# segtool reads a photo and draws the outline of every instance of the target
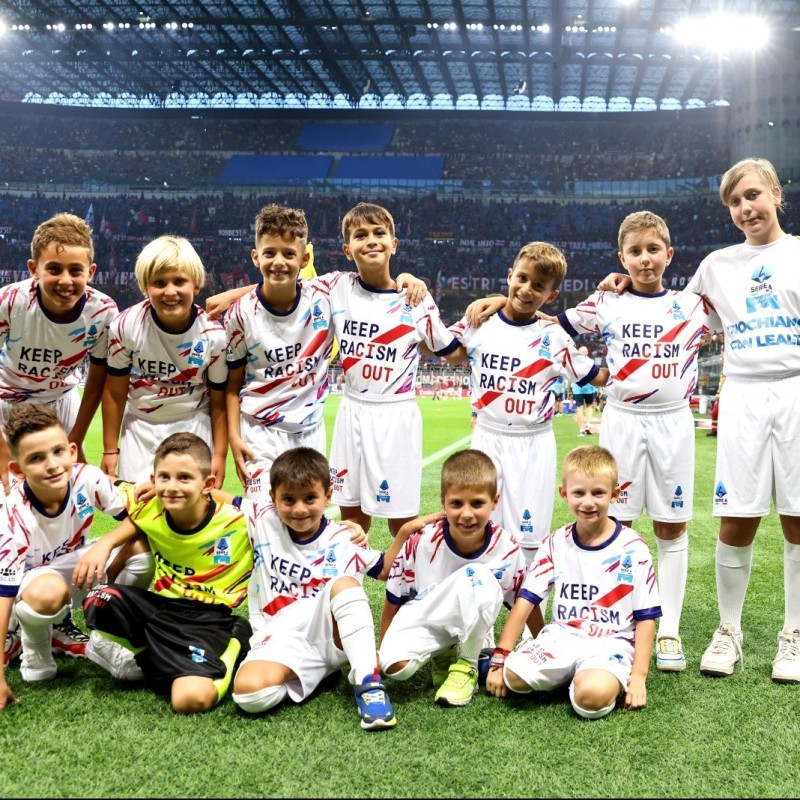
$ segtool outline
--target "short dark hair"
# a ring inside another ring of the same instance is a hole
[[[189,432],[179,432],[171,435],[164,439],[155,451],[154,468],[167,456],[173,454],[191,456],[204,478],[208,477],[211,473],[211,452],[207,443],[197,435]]]
[[[20,441],[26,436],[57,426],[66,432],[53,407],[39,401],[29,401],[13,406],[10,411],[9,417],[4,429],[5,438],[10,450],[15,457],[18,453]]]
[[[327,493],[331,482],[329,463],[325,457],[315,449],[306,447],[297,447],[284,452],[275,459],[270,470],[270,483],[273,493],[281,486],[288,486],[301,488],[310,487],[318,481]]]
[[[481,450],[473,449],[466,449],[457,452],[448,457],[442,465],[441,478],[441,496],[444,497],[449,489],[455,487],[485,490],[493,497],[497,494],[497,469],[491,458]]]

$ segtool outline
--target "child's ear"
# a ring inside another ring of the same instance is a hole
[[[492,510],[494,511],[496,508],[500,498],[500,493],[498,492],[493,499],[492,504]]]
[[[25,480],[25,476],[18,462],[12,460],[8,462],[8,468],[11,473],[17,478],[21,480]]]
[[[212,472],[204,481],[204,493],[210,496],[211,490],[215,488],[216,477]]]
[[[668,266],[670,263],[673,257],[674,253],[674,249],[670,246],[667,250],[666,266]]]
[[[77,460],[78,456],[78,445],[74,442],[70,442],[69,445],[70,455],[74,464]]]
[[[513,272],[513,267],[509,268],[506,281],[508,285],[510,285]]]
[[[91,281],[94,277],[96,270],[96,264],[92,263],[89,268],[88,274],[87,281]]]
[[[342,248],[347,260],[352,261],[353,259],[349,246],[347,244],[343,244]]]
[[[625,262],[624,256],[622,252],[618,250],[618,257],[621,264],[623,268],[626,272],[628,271]]]
[[[332,498],[332,494],[333,488],[331,484],[326,491],[326,505],[330,505]]]
[[[566,492],[565,488],[563,484],[559,484],[558,490],[559,494],[562,499],[566,499]]]
[[[558,298],[561,292],[557,289],[554,289],[550,294],[543,304],[547,304],[552,302]]]
[[[617,484],[614,488],[611,493],[611,496],[612,502],[616,502],[618,500],[621,490],[619,484]]]
[[[301,259],[301,269],[308,265],[311,255],[311,251],[309,250],[307,245],[306,249]]]
[[[255,248],[251,250],[251,260],[254,265],[254,266],[259,267],[258,258],[258,252]]]
[[[29,274],[32,278],[37,278],[37,262],[32,259],[28,259],[27,263]]]

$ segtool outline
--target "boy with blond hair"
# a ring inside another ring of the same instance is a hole
[[[0,433],[7,422],[11,408],[28,400],[39,400],[53,407],[71,442],[77,444],[77,459],[84,462],[83,441],[101,399],[106,378],[107,335],[110,324],[119,311],[111,298],[88,285],[95,272],[92,230],[84,220],[72,214],[59,213],[38,225],[31,240],[31,257],[27,263],[31,278],[6,286],[0,293]],[[87,638],[68,617],[53,625],[53,647],[56,652],[83,656]],[[8,465],[12,457],[5,439],[0,434],[0,504],[14,478],[8,474]],[[4,660],[8,664],[19,650],[19,637],[13,623],[5,642]],[[88,356],[89,366],[82,395],[78,391],[81,365]]]
[[[559,249],[547,242],[530,242],[519,250],[507,275],[508,297],[494,300],[494,314],[482,324],[472,324],[470,310],[451,330],[463,346],[469,362],[472,386],[472,406],[478,415],[471,446],[488,454],[498,468],[500,500],[494,520],[517,538],[530,564],[537,548],[550,529],[557,470],[556,442],[552,427],[556,398],[555,385],[561,375],[580,384],[603,385],[609,373],[576,349],[574,342],[558,325],[538,319],[537,312],[542,306],[555,300],[567,269],[566,259]]]
[[[609,517],[609,508],[619,492],[615,460],[609,451],[596,445],[574,448],[565,458],[559,492],[576,520],[546,537],[523,582],[492,657],[487,678],[487,691],[496,697],[550,690],[569,683],[570,702],[578,716],[594,720],[609,714],[624,693],[624,707],[634,709],[646,706],[646,681],[655,632],[655,620],[661,615],[655,572],[646,542],[634,531]],[[552,590],[552,622],[543,628],[536,639],[525,640],[514,650],[522,628],[534,608],[540,606]]]
[[[632,281],[631,290],[620,296],[608,291],[597,291],[576,307],[557,314],[557,319],[569,334],[602,334],[606,344],[610,378],[607,384],[607,400],[600,427],[599,444],[614,453],[618,466],[620,493],[610,513],[628,526],[646,510],[653,522],[658,552],[659,586],[663,610],[656,641],[656,665],[660,671],[679,672],[687,666],[679,630],[688,572],[688,528],[693,506],[695,429],[689,402],[697,383],[697,356],[702,337],[709,328],[718,328],[721,322],[698,294],[666,290],[662,278],[674,254],[666,221],[650,211],[638,211],[625,216],[618,231],[619,259]]]
[[[431,659],[436,704],[449,707],[467,705],[477,690],[479,657],[485,639],[493,634],[493,627],[503,602],[511,608],[526,571],[525,559],[514,536],[490,520],[498,502],[497,471],[491,457],[475,449],[456,452],[443,463],[441,475],[441,501],[444,510],[410,521],[401,528],[397,537],[411,535],[392,566],[381,619],[380,662],[388,678],[406,681]],[[542,619],[537,609],[527,622],[533,635],[541,628]]]
[[[225,331],[221,323],[209,319],[205,311],[193,302],[205,283],[205,272],[201,259],[189,241],[181,237],[164,235],[147,244],[138,256],[135,267],[136,278],[145,300],[123,311],[112,323],[109,334],[108,373],[103,400],[103,428],[104,452],[101,467],[107,474],[135,482],[148,476],[154,450],[172,433],[187,431],[197,434],[213,449],[212,468],[216,487],[223,484],[227,451],[227,428],[224,393],[227,376]]]
[[[6,637],[12,611],[19,622],[22,648],[21,677],[26,682],[53,680],[58,672],[52,653],[52,626],[65,619],[74,601],[83,599],[85,592],[71,584],[73,568],[89,547],[86,542],[96,508],[121,520],[127,517],[126,505],[131,487],[119,488],[96,467],[77,462],[77,444],[71,442],[53,407],[37,402],[26,402],[11,409],[4,432],[12,454],[10,469],[18,480],[8,496],[0,517],[0,635]],[[111,574],[121,583],[148,586],[152,573],[152,557],[142,541],[131,542],[124,548],[109,547],[104,559],[94,565],[99,575]],[[0,707],[15,700],[0,667]]]

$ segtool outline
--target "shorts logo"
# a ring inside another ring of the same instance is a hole
[[[312,311],[312,327],[314,330],[327,329],[329,326],[328,322],[318,304],[315,304]]]
[[[522,516],[522,521],[519,527],[521,533],[533,533],[533,528],[531,512],[527,509],[525,509]]]
[[[75,501],[77,506],[78,517],[82,519],[92,514],[94,509],[84,492],[83,487],[80,487],[76,493]]]
[[[229,537],[225,536],[218,540],[215,544],[213,558],[213,564],[230,564],[231,561]]]
[[[682,496],[682,487],[677,485],[671,504],[671,508],[684,508],[684,502]]]
[[[193,662],[198,663],[206,663],[207,659],[205,655],[205,651],[204,649],[192,646],[189,646],[190,657]]]
[[[379,490],[376,495],[377,502],[381,502],[390,503],[391,499],[389,491],[389,486],[388,482],[384,479],[379,486]]]
[[[322,571],[323,577],[336,577],[338,574],[338,569],[336,565],[336,555],[334,549],[330,548],[327,553]]]
[[[722,482],[720,481],[717,485],[715,489],[714,496],[714,506],[727,506],[727,491]]]

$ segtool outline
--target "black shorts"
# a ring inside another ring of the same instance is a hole
[[[590,406],[594,403],[595,395],[593,394],[577,394],[573,396],[576,407],[581,405],[586,406]]]
[[[230,643],[235,618],[228,606],[207,604],[197,601],[165,597],[137,587],[109,584],[99,586],[91,591],[84,602],[84,611],[87,625],[92,629],[127,640],[134,648],[146,648],[136,655],[136,660],[148,678],[157,681],[172,681],[179,677],[198,676],[214,679],[222,678],[226,673],[226,667],[220,659]]]

